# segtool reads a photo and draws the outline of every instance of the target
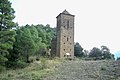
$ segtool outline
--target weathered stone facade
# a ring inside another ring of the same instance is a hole
[[[56,33],[57,37],[56,35],[56,43],[54,40],[53,44],[54,42],[54,46],[56,46],[55,51],[52,50],[51,52],[55,52],[56,56],[60,57],[61,58],[69,57],[73,58],[74,56],[74,15],[72,15],[65,10],[63,12],[59,14],[56,18],[57,18],[57,27],[56,31],[57,29]]]

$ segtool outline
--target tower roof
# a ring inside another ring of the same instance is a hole
[[[61,13],[66,14],[71,14],[66,10],[65,10]]]
[[[65,9],[62,13],[59,14],[56,18],[60,15],[62,14],[66,15],[75,16],[71,14]]]

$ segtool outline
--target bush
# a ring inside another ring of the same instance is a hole
[[[7,68],[17,69],[18,68],[24,68],[29,65],[28,64],[28,63],[21,61],[14,62],[10,61],[8,62],[7,63]]]
[[[4,71],[5,69],[5,67],[4,66],[0,66],[0,72]]]
[[[46,58],[42,58],[41,61],[41,68],[43,69],[47,68],[47,59]]]
[[[28,64],[28,63],[20,61],[18,61],[16,65],[16,68],[24,68],[29,65]]]

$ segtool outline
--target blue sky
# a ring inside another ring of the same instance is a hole
[[[115,59],[118,59],[116,58],[120,57],[120,51],[118,51],[113,55],[115,55]]]
[[[15,9],[16,13],[15,12],[16,17],[14,21],[19,23],[19,25],[32,24],[45,24],[43,25],[49,24],[53,27],[56,27],[56,16],[64,10],[66,9],[68,12],[74,15],[75,15],[75,42],[79,42],[83,48],[89,50],[93,48],[93,47],[97,47],[99,48],[103,45],[108,46],[108,47],[111,51],[114,54],[119,51],[120,51],[120,37],[119,39],[120,31],[120,0],[10,0],[12,3],[12,7]]]

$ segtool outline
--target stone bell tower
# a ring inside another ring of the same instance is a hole
[[[57,33],[56,34],[57,36],[56,41],[57,39],[56,44],[56,56],[60,57],[61,58],[69,57],[72,58],[74,57],[74,15],[71,15],[68,11],[64,10],[63,12],[59,14],[56,18],[57,18],[57,32],[56,30]]]

